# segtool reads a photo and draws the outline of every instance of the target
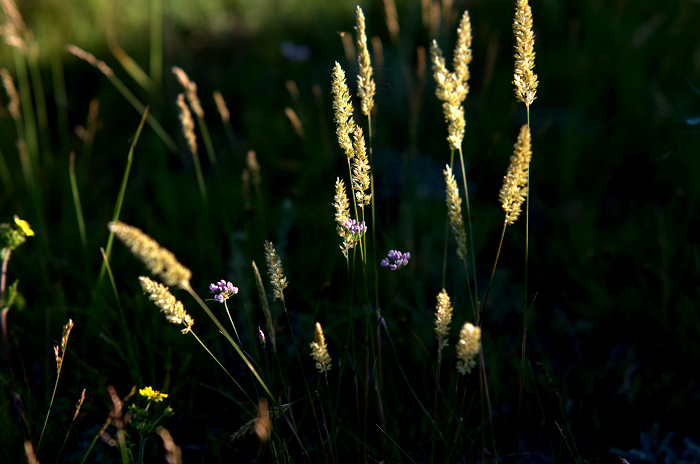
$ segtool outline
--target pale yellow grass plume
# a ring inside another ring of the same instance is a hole
[[[354,157],[352,161],[352,186],[358,206],[363,207],[369,205],[371,201],[371,195],[365,192],[370,189],[370,167],[366,151],[362,127],[356,126],[353,135],[353,145]]]
[[[467,85],[470,77],[469,66],[472,60],[472,33],[469,13],[465,10],[461,19],[457,32],[457,42],[453,54],[453,65],[454,73],[458,81],[463,82],[464,88],[460,90],[464,93],[465,98],[469,89]]]
[[[61,373],[60,372],[65,355],[67,345],[71,330],[74,326],[72,319],[69,319],[68,323],[64,326],[62,335],[61,344],[54,346],[55,357],[57,366],[57,372]]]
[[[310,344],[312,350],[311,355],[314,359],[316,361],[315,366],[319,373],[323,373],[328,371],[332,368],[331,363],[332,359],[329,355],[327,346],[321,325],[317,321],[315,328],[315,341]]]
[[[178,262],[174,254],[168,250],[160,246],[157,242],[137,228],[118,221],[115,222],[110,222],[108,226],[112,233],[124,243],[136,257],[144,263],[151,273],[162,278],[164,283],[169,286],[176,285],[183,289],[188,289],[191,276],[191,271],[187,268]]]
[[[463,140],[465,124],[464,113],[462,105],[469,91],[468,80],[470,76],[468,67],[472,59],[471,46],[472,41],[470,20],[467,10],[462,17],[458,31],[458,37],[454,52],[453,61],[454,72],[449,72],[446,66],[445,60],[439,47],[437,41],[433,40],[430,51],[433,74],[436,84],[436,95],[443,103],[443,112],[448,125],[448,138],[451,148],[459,149]]]
[[[221,116],[222,121],[225,125],[230,122],[230,114],[225,101],[222,95],[219,91],[213,91],[213,97],[216,103],[217,109]]]
[[[365,17],[361,8],[357,5],[356,14],[356,37],[358,54],[359,74],[357,79],[358,89],[358,93],[361,103],[361,110],[364,115],[369,116],[374,104],[374,97],[376,89],[373,77],[373,70],[367,44]]]
[[[349,201],[346,192],[344,181],[337,177],[335,185],[335,193],[333,206],[335,207],[335,211],[336,231],[343,241],[342,245],[340,247],[344,256],[348,259],[348,251],[356,245],[357,241],[355,235],[351,233],[349,229],[345,227],[345,223],[350,220],[349,207]]]
[[[9,99],[7,106],[7,108],[11,116],[15,121],[19,121],[22,119],[20,109],[20,98],[11,76],[7,69],[3,68],[0,71],[0,75],[6,92]]]
[[[274,247],[273,243],[266,240],[264,244],[266,261],[267,263],[268,271],[273,289],[274,297],[280,300],[284,303],[284,298],[283,291],[288,285],[285,277],[282,265],[281,260]]]
[[[276,332],[273,323],[270,310],[269,305],[261,276],[254,260],[252,263],[256,284],[261,302],[263,311],[265,318],[268,331],[274,351],[276,352],[276,338],[275,334]]]
[[[457,371],[461,374],[468,374],[476,364],[475,359],[480,350],[481,329],[470,323],[465,323],[460,332],[460,338],[456,347],[457,359]]]
[[[158,427],[157,432],[163,441],[163,445],[165,450],[165,457],[167,464],[182,464],[182,455],[181,448],[177,445],[175,443],[170,433],[167,429],[163,427]]]
[[[74,45],[70,44],[65,47],[66,51],[81,59],[85,61],[102,72],[106,76],[110,78],[114,76],[114,72],[107,64],[100,60],[99,60],[93,55],[85,51]]]
[[[193,156],[197,156],[197,142],[194,130],[195,126],[191,113],[186,103],[184,94],[180,93],[176,100],[179,112],[179,117],[182,127],[183,133],[186,139],[189,148]]]
[[[345,74],[340,65],[336,61],[332,76],[332,92],[334,97],[333,104],[336,126],[336,132],[340,146],[344,151],[349,161],[354,157],[353,145],[349,135],[353,133],[355,126],[353,115],[353,110],[346,81]]]
[[[178,325],[182,324],[186,327],[180,331],[184,334],[190,332],[194,321],[186,312],[182,303],[173,296],[167,287],[144,276],[138,277],[143,290],[165,316],[168,322]]]
[[[529,107],[536,97],[536,92],[538,83],[537,76],[533,71],[535,58],[534,45],[534,35],[532,29],[532,15],[530,6],[527,0],[516,0],[516,6],[514,23],[513,28],[516,39],[515,52],[515,66],[514,79],[515,91],[517,100],[524,103]]]
[[[461,209],[461,199],[455,178],[448,164],[444,172],[446,183],[446,200],[450,225],[458,245],[457,252],[458,259],[465,261],[467,255],[466,238],[466,234]]]
[[[445,289],[443,289],[437,296],[435,327],[436,336],[438,343],[438,352],[441,353],[442,349],[448,345],[448,339],[447,339],[452,318],[453,308],[449,297]]]
[[[508,225],[512,225],[517,219],[521,211],[521,206],[528,194],[529,165],[532,157],[531,146],[531,134],[528,125],[523,125],[518,136],[517,141],[514,147],[514,153],[511,157],[509,166],[499,196],[499,200],[506,213],[505,222]]]
[[[204,117],[204,112],[197,94],[197,84],[191,81],[185,71],[176,66],[173,66],[172,71],[173,72],[185,91],[187,101],[190,106],[197,117],[202,118]]]

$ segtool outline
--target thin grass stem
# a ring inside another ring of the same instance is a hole
[[[127,160],[120,188],[112,217],[112,222],[116,222],[119,218],[124,199],[126,188],[128,181],[133,158],[134,149],[138,141],[148,114],[148,107],[146,107],[139,125],[134,136],[127,158]],[[114,238],[114,234],[110,231],[106,248],[106,252],[107,260],[111,256],[111,252]],[[103,262],[98,279],[97,286],[99,288],[103,279],[106,269],[104,260]]]
[[[75,171],[75,152],[71,152],[69,160],[69,176],[73,200],[81,242],[86,268],[86,270],[89,269],[88,246],[84,218],[79,193]]]

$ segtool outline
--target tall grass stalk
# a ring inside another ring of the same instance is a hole
[[[139,125],[133,138],[127,157],[125,168],[112,217],[113,222],[119,219],[120,214],[123,203],[127,185],[133,160],[134,150],[139,138],[148,114],[148,106],[145,110]],[[113,233],[110,232],[105,250],[105,254],[107,258],[103,263],[100,272],[97,283],[97,288],[100,288],[106,269],[106,262],[110,257],[114,238]]]
[[[69,319],[68,323],[64,326],[61,344],[54,347],[57,366],[57,375],[45,420],[42,429],[39,440],[36,447],[36,453],[39,451],[49,418],[51,410],[55,397],[65,358],[67,345],[71,330],[74,326],[73,321]]]
[[[77,182],[75,171],[75,153],[71,151],[69,159],[69,176],[74,206],[76,214],[77,223],[80,235],[86,269],[86,272],[89,268],[89,261],[87,239],[84,219]]]
[[[154,81],[149,76],[128,53],[123,50],[119,44],[115,33],[113,27],[108,27],[106,33],[107,44],[110,51],[130,77],[144,89],[151,94],[155,94],[158,88]]]
[[[149,44],[150,58],[149,64],[150,66],[150,76],[153,82],[159,87],[162,83],[163,61],[163,0],[150,0],[150,40]]]

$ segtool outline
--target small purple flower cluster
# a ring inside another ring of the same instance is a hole
[[[381,262],[381,266],[388,267],[392,270],[396,270],[408,264],[408,260],[410,259],[410,252],[402,253],[397,250],[391,250],[388,254],[388,258],[383,259]],[[394,262],[390,264],[390,258]]]
[[[358,234],[367,232],[367,227],[364,221],[358,224],[355,219],[350,219],[344,223],[343,222],[343,226],[350,231],[350,233],[355,235]]]
[[[234,295],[238,293],[238,288],[231,283],[224,280],[222,280],[216,283],[210,284],[209,289],[210,293],[214,293],[216,294],[214,298],[218,302],[222,303],[229,298]]]

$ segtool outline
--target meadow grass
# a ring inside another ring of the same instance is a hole
[[[122,118],[133,126],[128,141],[121,140],[104,176],[116,178],[106,186],[89,178],[89,166],[104,156],[95,150],[100,102],[94,99],[79,135],[83,150],[73,150],[60,168],[46,102],[32,36],[10,0],[2,0],[7,23],[3,33],[15,56],[15,75],[1,70],[17,153],[2,149],[0,176],[8,196],[27,198],[12,202],[21,216],[1,217],[2,269],[0,296],[4,366],[0,424],[6,432],[0,456],[2,462],[229,462],[494,462],[502,460],[588,462],[590,458],[578,445],[577,421],[582,415],[561,392],[553,362],[539,349],[536,373],[528,355],[528,329],[536,308],[534,290],[529,287],[530,165],[546,140],[533,132],[537,109],[533,17],[527,0],[514,3],[514,101],[525,105],[525,124],[505,136],[513,148],[509,166],[487,205],[469,204],[476,162],[468,160],[465,139],[485,136],[470,132],[467,120],[472,84],[472,15],[435,2],[422,2],[422,23],[431,34],[429,48],[417,46],[415,69],[404,68],[410,111],[401,114],[418,130],[427,67],[430,61],[435,87],[433,119],[440,121],[434,156],[440,160],[410,174],[404,192],[388,193],[402,166],[382,159],[392,138],[409,152],[417,149],[417,134],[395,134],[383,119],[391,102],[377,93],[385,59],[383,46],[360,7],[355,8],[355,43],[347,32],[340,39],[358,78],[349,78],[339,61],[324,70],[331,89],[325,95],[315,92],[327,120],[315,123],[293,80],[286,85],[293,102],[278,108],[284,126],[267,123],[267,139],[282,130],[295,135],[307,158],[287,160],[284,154],[248,146],[244,134],[234,135],[232,116],[221,92],[200,85],[213,99],[199,100],[198,87],[180,67],[173,65],[170,85],[182,92],[154,113],[140,98],[156,101],[169,74],[163,74],[162,18],[152,18],[148,76],[115,42],[110,47],[123,70],[116,70],[74,45],[65,50],[98,69],[142,119]],[[437,178],[442,203],[426,213],[429,228],[403,234],[399,210],[419,198],[408,189],[420,176]],[[405,40],[394,1],[383,2],[388,37],[397,55]],[[450,69],[438,44],[457,31]],[[51,297],[44,313],[30,312],[43,285]],[[72,237],[80,256],[59,250],[55,235]],[[52,177],[61,172],[66,188],[54,199]],[[36,265],[23,253],[32,246],[48,258]],[[63,262],[67,275],[57,279],[47,262]],[[215,105],[222,123],[206,117],[204,108]],[[208,156],[198,159],[197,127]],[[284,185],[289,176],[301,178],[289,193]],[[54,218],[56,203],[71,220]],[[153,2],[151,13],[162,16],[163,3]],[[312,196],[291,200],[297,189]],[[127,84],[116,75],[122,71],[132,78]],[[146,122],[154,133],[142,139]]]

